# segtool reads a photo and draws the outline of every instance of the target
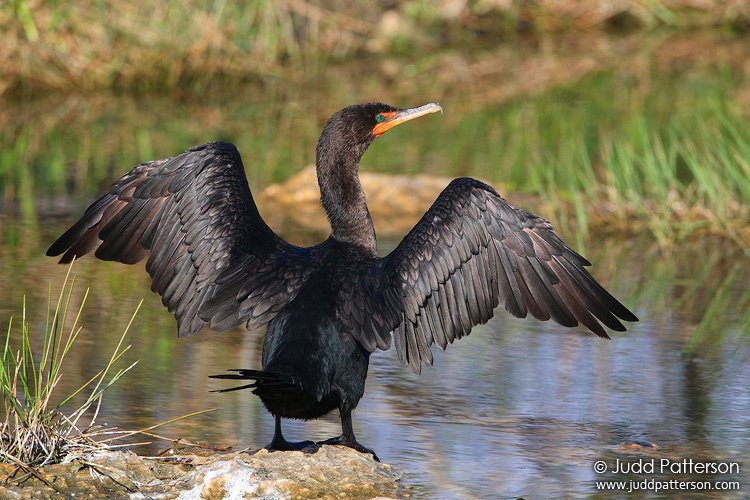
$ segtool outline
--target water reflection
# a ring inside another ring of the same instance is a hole
[[[373,355],[366,394],[354,416],[359,439],[404,473],[418,495],[441,498],[509,498],[596,497],[594,461],[635,460],[639,457],[704,460],[741,461],[750,442],[750,402],[748,350],[734,342],[742,314],[721,318],[710,345],[699,342],[690,351],[697,325],[727,274],[697,285],[674,273],[674,262],[700,269],[699,254],[708,265],[723,258],[715,245],[643,263],[641,256],[650,252],[647,242],[639,245],[605,244],[588,252],[595,274],[643,319],[628,331],[605,342],[585,332],[534,321],[512,319],[499,310],[496,318],[444,352],[437,352],[435,365],[418,377],[400,365],[393,351]],[[260,368],[261,333],[236,331],[220,334],[205,332],[193,338],[177,339],[175,321],[149,289],[149,278],[141,266],[128,267],[87,258],[75,263],[77,303],[87,286],[93,287],[82,318],[84,328],[65,370],[64,391],[89,378],[104,364],[139,300],[146,298],[128,340],[133,346],[127,358],[141,363],[107,394],[98,422],[125,429],[145,427],[205,408],[218,408],[214,412],[177,422],[156,432],[169,437],[236,447],[259,447],[270,440],[274,421],[251,393],[210,394],[221,382],[206,377],[232,367]],[[2,318],[19,314],[22,293],[26,293],[32,330],[38,333],[44,325],[45,280],[60,282],[65,269],[49,259],[31,259],[22,265],[2,261]],[[290,439],[323,439],[339,433],[337,415],[318,422],[292,422],[285,427]],[[36,237],[18,242],[28,252],[40,256],[59,228]],[[727,292],[727,302],[747,307],[747,299],[736,285]],[[659,444],[657,450],[630,450],[621,445],[634,440]],[[747,283],[750,275],[746,267],[725,266],[739,283]],[[138,449],[150,454],[169,443],[161,442]],[[702,480],[706,477],[680,475],[669,479]],[[737,480],[749,483],[744,469]],[[384,252],[394,242],[384,242]]]

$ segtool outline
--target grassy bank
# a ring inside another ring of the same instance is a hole
[[[687,77],[684,73],[638,76],[651,82],[648,91],[637,85],[621,85],[634,75],[611,71],[593,74],[570,85],[561,85],[535,96],[513,98],[502,104],[468,106],[460,101],[443,101],[445,114],[380,139],[362,161],[364,170],[397,173],[428,173],[447,176],[468,175],[490,180],[512,202],[549,217],[566,233],[585,236],[587,232],[622,234],[649,233],[665,247],[691,237],[718,233],[746,249],[750,244],[747,222],[750,217],[750,138],[746,117],[728,95],[739,94],[732,74],[707,72]],[[232,140],[241,149],[251,186],[256,192],[271,183],[282,181],[314,160],[313,151],[322,123],[341,104],[325,92],[319,100],[304,95],[306,90],[293,86],[268,94],[249,92],[249,98],[182,102],[165,98],[103,95],[90,98],[26,103],[6,116],[32,116],[29,121],[7,119],[7,126],[0,129],[0,138],[12,146],[0,152],[0,180],[5,210],[35,224],[39,215],[77,214],[100,192],[139,161],[176,154],[192,145],[216,139]],[[409,91],[402,102],[415,103]]]
[[[0,8],[0,93],[118,89],[200,93],[219,79],[246,81],[271,76],[298,78],[308,68],[317,66],[321,61],[344,60],[365,53],[399,52],[465,43],[472,40],[583,31],[626,32],[652,30],[665,27],[675,29],[718,28],[727,32],[746,32],[750,21],[750,6],[743,0],[693,2],[686,0],[635,2],[624,0],[556,1],[548,0],[493,2],[475,0],[460,4],[420,0],[402,0],[380,4],[364,1],[321,0],[316,2],[301,0],[229,2],[219,0],[176,2],[139,1],[135,2],[10,0]]]
[[[112,367],[130,347],[121,346],[132,321],[128,324],[106,366],[71,394],[62,394],[56,390],[63,376],[65,363],[81,331],[79,322],[88,291],[84,295],[77,313],[70,307],[75,279],[67,275],[55,302],[50,284],[46,324],[43,332],[33,331],[28,321],[25,299],[21,319],[15,325],[11,317],[4,345],[0,374],[0,391],[5,417],[0,423],[0,462],[7,462],[17,467],[12,475],[37,475],[35,467],[58,462],[70,453],[99,446],[94,437],[102,433],[96,421],[104,392],[136,364],[123,369],[116,369]],[[80,405],[68,411],[74,399],[79,399]],[[82,398],[75,397],[87,392]],[[3,478],[4,482],[11,478]],[[41,343],[41,349],[36,348]]]
[[[509,190],[540,196],[543,213],[558,214],[581,229],[593,228],[599,233],[651,233],[664,247],[698,235],[719,234],[732,239],[742,247],[750,247],[750,232],[747,227],[750,214],[750,137],[745,115],[716,88],[680,86],[680,81],[664,78],[651,96],[634,106],[638,93],[621,88],[617,74],[601,74],[573,87],[556,89],[539,97],[510,103],[481,130],[480,136],[489,138],[473,157],[474,167],[469,170],[493,178],[493,173],[502,172],[497,180],[507,182]],[[467,123],[460,133],[467,136],[478,128]],[[667,105],[659,99],[671,93],[673,100]]]
[[[748,175],[750,87],[746,62],[750,55],[744,34],[750,8],[743,1],[717,2],[597,2],[468,2],[452,13],[437,3],[413,0],[391,3],[389,12],[373,3],[287,0],[280,2],[94,3],[16,1],[0,6],[0,59],[0,176],[1,210],[36,224],[39,214],[79,213],[83,205],[139,161],[176,154],[195,144],[223,138],[239,145],[253,190],[285,179],[311,162],[318,133],[331,113],[347,104],[377,99],[408,106],[432,99],[442,103],[446,114],[380,139],[362,168],[380,171],[478,176],[497,184],[510,200],[522,205],[549,216],[568,233],[586,235],[587,229],[615,233],[648,232],[665,247],[695,235],[719,234],[745,247],[750,246]]]

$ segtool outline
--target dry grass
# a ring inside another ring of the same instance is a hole
[[[76,460],[84,466],[97,467],[86,459],[91,452],[148,444],[158,440],[200,448],[200,445],[155,434],[154,430],[168,424],[215,410],[209,409],[191,413],[141,429],[121,430],[97,423],[104,393],[135,365],[137,361],[124,368],[115,368],[118,362],[131,346],[122,346],[140,305],[132,315],[106,365],[71,394],[61,396],[58,389],[68,357],[81,330],[80,321],[88,290],[84,294],[74,318],[68,317],[74,295],[75,278],[70,275],[72,264],[62,286],[54,308],[52,290],[50,286],[47,319],[40,352],[31,346],[39,342],[26,319],[26,303],[24,306],[20,331],[10,320],[0,367],[0,390],[5,416],[0,423],[0,461],[11,465],[6,477],[0,479],[0,483],[20,484],[32,476],[61,493],[61,487],[47,480],[40,467],[66,461]],[[145,438],[146,442],[124,442],[133,436]],[[72,411],[66,411],[67,406],[76,406]]]
[[[55,390],[61,380],[63,364],[81,329],[79,321],[88,290],[76,315],[68,327],[68,315],[75,279],[70,277],[70,269],[53,310],[52,306],[52,291],[50,287],[47,322],[40,354],[32,349],[32,333],[26,319],[26,303],[23,312],[20,335],[13,335],[15,331],[12,319],[9,323],[0,372],[0,381],[5,418],[0,424],[0,460],[11,463],[25,470],[59,461],[69,453],[101,446],[93,437],[97,431],[96,420],[104,392],[138,362],[123,369],[115,369],[114,365],[130,347],[123,347],[123,342],[134,316],[125,329],[115,350],[105,367],[74,392],[62,398]],[[61,408],[88,389],[88,394],[72,413],[64,413]],[[16,348],[11,347],[12,339],[21,345]]]
[[[648,29],[666,25],[678,28],[720,26],[745,30],[750,22],[750,4],[743,0],[667,0],[646,2],[634,0],[534,0],[476,0],[463,3],[422,0],[401,0],[386,6],[366,1],[324,0],[316,3],[302,0],[227,2],[223,0],[174,2],[143,0],[136,2],[14,0],[0,6],[0,95],[6,92],[62,90],[73,91],[113,88],[199,93],[218,80],[243,80],[273,75],[292,78],[320,58],[344,58],[366,51],[378,52],[424,44],[452,43],[477,34],[489,35],[522,31],[535,33],[590,30]]]

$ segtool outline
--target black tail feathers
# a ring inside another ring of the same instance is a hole
[[[229,374],[209,375],[210,378],[237,380],[250,380],[254,382],[245,385],[224,389],[217,389],[210,392],[228,392],[250,388],[254,389],[260,387],[277,390],[292,389],[296,389],[297,385],[290,377],[260,370],[242,369],[231,369],[230,372],[237,372]]]

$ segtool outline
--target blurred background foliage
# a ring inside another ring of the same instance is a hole
[[[90,0],[67,2],[60,0],[8,0],[0,8],[0,93],[116,89],[199,93],[219,81],[233,80],[241,82],[271,76],[302,79],[308,70],[328,61],[343,61],[366,54],[409,53],[471,43],[584,32],[623,34],[671,30],[692,31],[709,28],[725,36],[746,33],[750,27],[750,4],[743,0],[394,0],[379,2],[340,0],[249,0],[232,2],[224,0],[188,0],[183,2]]]

